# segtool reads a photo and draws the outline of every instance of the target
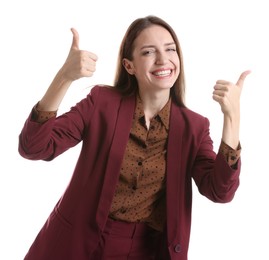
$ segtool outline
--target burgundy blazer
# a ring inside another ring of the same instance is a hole
[[[27,119],[19,136],[19,154],[25,158],[32,160],[52,160],[65,151],[82,141],[82,148],[70,182],[64,193],[61,197],[34,241],[25,257],[26,260],[92,260],[91,255],[97,246],[107,218],[115,189],[119,176],[120,169],[132,122],[135,106],[135,96],[129,97],[123,97],[114,90],[103,86],[95,86],[87,96],[73,107],[66,113],[56,118],[51,118],[47,122],[40,124],[31,120],[32,112]],[[160,259],[187,260],[191,221],[192,193],[192,179],[194,179],[200,193],[215,202],[224,203],[231,201],[239,185],[239,176],[241,162],[239,158],[236,169],[230,168],[221,152],[217,154],[213,151],[213,144],[209,134],[209,123],[208,119],[186,108],[179,107],[172,101],[171,109],[169,134],[167,152],[166,198],[167,206],[167,225],[164,233],[165,239],[160,246],[168,255]]]

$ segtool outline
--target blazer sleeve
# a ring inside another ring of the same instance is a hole
[[[213,143],[210,136],[209,125],[209,120],[205,117],[203,130],[198,143],[198,148],[194,162],[192,170],[192,176],[197,186],[200,193],[205,196],[209,199],[215,202],[224,203],[230,202],[232,200],[239,185],[239,178],[241,166],[241,158],[238,159],[237,163],[237,167],[230,167],[226,159],[221,151],[216,154],[213,149]]]
[[[57,117],[50,118],[50,119],[43,123],[39,123],[33,120],[32,121],[33,109],[25,122],[25,123],[19,135],[18,151],[21,156],[27,159],[34,160],[43,160],[48,161],[53,159],[59,155],[80,142],[83,138],[83,134],[89,123],[91,116],[93,113],[98,94],[98,88],[93,88],[90,93],[67,112]]]

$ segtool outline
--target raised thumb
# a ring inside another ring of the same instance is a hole
[[[76,29],[72,28],[71,27],[71,31],[73,35],[72,46],[71,44],[71,49],[78,50],[79,50],[79,35]]]

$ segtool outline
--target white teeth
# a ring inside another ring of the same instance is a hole
[[[154,75],[159,76],[165,76],[170,74],[171,72],[171,70],[162,70],[164,71],[159,71],[154,73]]]

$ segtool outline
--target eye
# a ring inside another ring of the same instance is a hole
[[[146,56],[151,54],[155,52],[155,50],[153,49],[146,49],[148,50],[144,50],[142,53],[143,56]]]
[[[172,52],[176,52],[176,48],[168,48],[167,51]]]

